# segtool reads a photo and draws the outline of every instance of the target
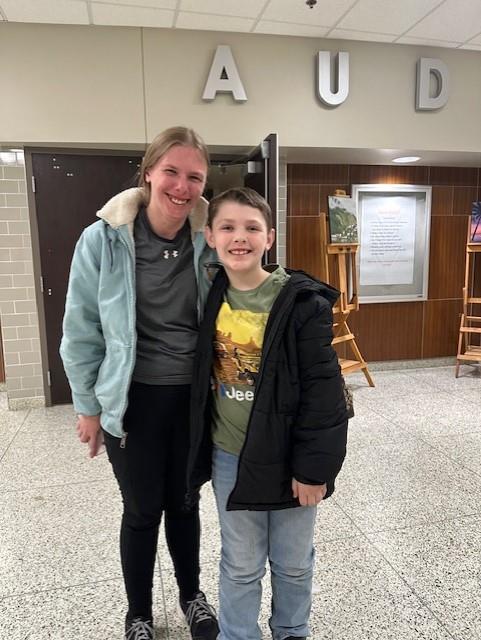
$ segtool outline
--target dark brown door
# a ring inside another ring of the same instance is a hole
[[[44,305],[48,361],[50,376],[51,404],[67,403],[71,401],[70,391],[59,354],[59,348],[62,332],[62,321],[71,259],[76,241],[85,227],[96,220],[96,211],[115,193],[134,185],[135,175],[141,160],[141,155],[124,156],[102,155],[78,155],[59,153],[32,153],[32,172],[35,179],[35,204],[38,227]]]
[[[244,179],[245,186],[252,188],[265,198],[268,202],[271,208],[273,216],[273,227],[276,232],[276,239],[266,258],[267,262],[271,263],[275,263],[277,259],[277,249],[276,251],[278,227],[277,221],[278,201],[278,169],[279,165],[278,150],[278,139],[277,134],[272,133],[267,136],[264,141],[249,154],[247,161],[247,172]]]

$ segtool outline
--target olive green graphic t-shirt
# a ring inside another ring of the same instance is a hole
[[[221,449],[238,456],[244,442],[251,409],[255,394],[255,387],[261,359],[263,341],[266,324],[274,301],[289,277],[282,267],[278,267],[260,286],[253,290],[243,291],[228,287],[216,321],[216,331],[214,341],[214,363],[212,377],[212,385],[214,397],[212,432],[213,441]]]

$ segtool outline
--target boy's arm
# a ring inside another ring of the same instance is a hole
[[[296,335],[299,372],[300,396],[299,408],[293,431],[293,449],[291,461],[293,476],[300,483],[310,485],[320,485],[327,483],[326,497],[332,493],[334,480],[341,468],[345,456],[347,435],[347,414],[340,369],[336,353],[332,345],[332,311],[327,301],[319,296],[300,302],[299,324]]]

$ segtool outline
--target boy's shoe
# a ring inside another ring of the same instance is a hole
[[[207,602],[205,594],[200,591],[194,595],[194,598],[186,601],[180,600],[180,608],[190,630],[192,640],[216,640],[219,633],[219,629],[216,617],[215,609]]]
[[[154,640],[154,635],[153,620],[142,616],[138,616],[133,618],[126,618],[125,625],[125,633],[124,640]]]

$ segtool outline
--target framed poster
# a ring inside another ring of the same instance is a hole
[[[329,237],[330,243],[337,244],[352,244],[358,243],[357,218],[356,213],[356,204],[353,198],[346,196],[332,195],[328,197],[328,205]]]
[[[352,186],[352,194],[356,202],[360,248],[358,254],[358,290],[360,303],[415,301],[427,300],[429,257],[429,241],[431,206],[431,186],[392,184],[368,184]]]

